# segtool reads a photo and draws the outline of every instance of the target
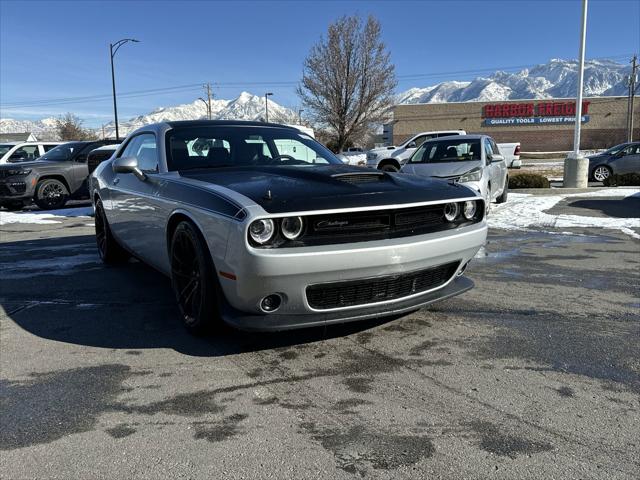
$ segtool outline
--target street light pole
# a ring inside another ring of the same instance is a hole
[[[128,39],[122,39],[114,43],[109,45],[110,49],[111,72],[112,80],[113,106],[114,104],[114,115],[116,135],[116,140],[119,141],[119,134],[118,119],[117,110],[116,91],[115,84],[114,61],[114,57],[120,47],[125,43],[130,42],[139,43],[139,40],[126,38]]]
[[[588,181],[588,166],[589,162],[580,152],[580,141],[582,117],[582,106],[584,74],[585,48],[588,4],[588,0],[582,0],[582,17],[581,34],[579,56],[579,68],[578,89],[576,99],[575,116],[574,139],[573,151],[569,154],[564,163],[564,169],[563,186],[570,188],[583,188],[587,187]]]
[[[304,110],[305,109],[300,109],[299,108],[298,113],[299,124],[302,125],[301,115]]]
[[[266,93],[265,94],[265,115],[266,113],[265,120],[267,124],[268,122],[268,97],[273,95],[273,93],[272,92],[268,92]]]

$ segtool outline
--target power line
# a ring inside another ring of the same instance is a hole
[[[111,94],[96,94],[86,96],[68,97],[12,102],[0,104],[1,108],[35,107],[64,105],[111,100]],[[525,68],[535,68],[530,64],[528,65],[521,65],[450,71],[396,75],[397,80],[413,80],[444,77],[455,75],[478,75],[484,73],[493,73],[498,71],[521,70]],[[156,95],[183,93],[201,90],[203,82],[189,84],[119,93],[118,98],[137,98]],[[279,87],[294,86],[299,84],[299,80],[292,81],[265,81],[253,82],[239,81],[217,82],[211,84],[217,88],[222,89],[230,89],[234,87]],[[590,61],[619,59],[628,58],[629,54],[590,59]]]

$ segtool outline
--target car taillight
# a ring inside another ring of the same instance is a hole
[[[520,145],[516,145],[514,152],[514,155],[520,155]]]

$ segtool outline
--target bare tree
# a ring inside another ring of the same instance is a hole
[[[93,132],[83,127],[82,119],[71,113],[67,113],[56,119],[55,123],[55,127],[60,140],[66,141],[69,140],[92,140],[97,138]]]
[[[307,112],[311,118],[329,131],[332,137],[329,143],[331,147],[339,151],[349,144],[364,137],[377,125],[385,120],[393,103],[393,93],[397,84],[394,65],[390,61],[390,55],[380,38],[381,30],[380,23],[370,15],[365,24],[357,16],[344,16],[329,26],[327,38],[322,38],[312,48],[304,63],[302,81],[297,90]]]

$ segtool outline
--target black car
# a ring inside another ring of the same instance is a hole
[[[589,161],[589,178],[593,181],[604,181],[613,174],[640,173],[640,142],[630,142],[621,144],[613,147],[601,153],[594,155],[588,157]]]
[[[87,180],[89,173],[87,163],[88,155],[92,150],[105,145],[119,143],[113,140],[100,140],[98,141],[73,141],[65,143],[54,148],[34,161],[0,165],[0,206],[12,210],[20,209],[33,200],[41,209],[55,209],[63,207],[70,198],[84,198],[88,197]]]

